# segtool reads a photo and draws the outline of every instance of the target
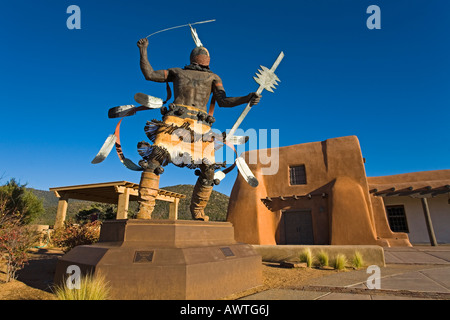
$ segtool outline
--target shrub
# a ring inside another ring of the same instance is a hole
[[[28,255],[28,250],[34,245],[35,245],[38,238],[38,233],[33,231],[27,226],[23,226],[9,222],[3,224],[0,229],[0,260],[6,262],[6,282],[16,279],[16,272],[24,267],[25,264],[28,263],[29,256]]]
[[[59,286],[55,286],[53,289],[54,293],[59,300],[104,300],[108,299],[110,290],[108,284],[103,276],[89,274],[85,276],[81,276],[80,281],[80,289],[73,288],[73,289],[68,288],[65,283]]]
[[[319,263],[319,266],[324,267],[328,267],[329,263],[329,257],[327,253],[325,251],[321,250],[317,255],[317,259]]]
[[[362,256],[360,252],[356,251],[353,257],[352,262],[353,267],[358,268],[356,269],[363,267],[363,263],[364,264]]]
[[[307,267],[311,267],[313,262],[312,254],[310,248],[306,248],[302,253],[300,256],[300,261],[302,262],[306,262],[307,266]]]
[[[60,247],[64,252],[68,252],[75,247],[81,245],[87,245],[95,243],[99,240],[101,221],[95,221],[89,223],[81,224],[65,223],[65,226],[56,230],[55,231],[52,237],[52,243],[56,246]]]
[[[341,254],[337,254],[335,259],[334,262],[334,268],[337,270],[344,270],[347,263],[347,259],[346,259],[345,255]]]
[[[12,179],[4,185],[0,187],[0,225],[4,223],[9,222],[24,224],[28,224],[29,223],[45,212],[42,201],[35,196],[31,191],[26,189],[26,185],[22,185],[13,179]]]

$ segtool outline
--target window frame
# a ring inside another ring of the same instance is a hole
[[[390,229],[393,232],[409,233],[409,229],[405,206],[401,204],[402,205],[386,205],[385,207],[386,215]],[[390,210],[388,209],[400,209],[402,210],[402,214],[390,215]],[[399,224],[398,220],[395,222],[390,219],[404,219]]]
[[[289,185],[292,186],[307,185],[307,177],[306,168],[305,164],[301,164],[297,165],[290,165],[288,168],[289,181]],[[302,168],[303,172],[304,179],[300,181],[302,183],[292,183],[294,182],[298,182],[295,180],[301,180],[299,179],[298,179],[298,175],[294,175],[294,178],[297,178],[295,179],[293,179],[293,171],[295,171],[295,168]],[[304,180],[304,184],[303,182]]]

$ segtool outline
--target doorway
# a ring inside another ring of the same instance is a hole
[[[311,210],[300,210],[298,211],[287,211],[283,213],[284,219],[285,243],[295,245],[314,245],[314,238],[312,220]]]

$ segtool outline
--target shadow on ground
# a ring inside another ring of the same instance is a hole
[[[52,251],[44,249],[40,249],[32,254],[28,264],[21,270],[17,272],[17,280],[22,282],[30,287],[48,292],[51,292],[51,288],[53,284],[54,275],[58,258],[64,254],[58,251]]]

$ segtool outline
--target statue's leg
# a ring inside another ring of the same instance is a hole
[[[145,168],[142,173],[139,188],[139,196],[138,200],[139,206],[139,210],[136,217],[138,219],[150,219],[156,203],[156,197],[158,196],[160,175],[163,171],[163,170],[158,161],[150,161],[145,163],[145,165],[140,164]]]
[[[202,166],[200,171],[196,171],[196,173],[199,177],[194,188],[191,200],[190,209],[193,220],[201,220],[208,221],[209,217],[205,215],[204,210],[208,202],[213,189],[214,181],[214,169],[209,166]]]

